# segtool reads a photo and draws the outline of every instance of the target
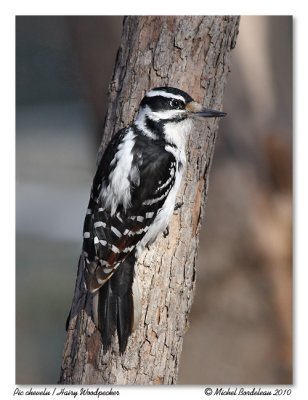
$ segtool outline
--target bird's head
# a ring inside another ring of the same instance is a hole
[[[190,129],[192,120],[198,118],[205,118],[224,117],[226,113],[205,108],[200,104],[193,100],[193,98],[185,92],[176,88],[170,87],[158,87],[150,90],[146,93],[140,104],[140,108],[135,121],[136,126],[150,137],[157,138],[162,135],[166,136],[175,135],[183,133],[184,134]]]

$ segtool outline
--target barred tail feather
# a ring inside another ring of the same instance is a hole
[[[127,345],[128,339],[132,332],[134,321],[134,306],[132,286],[133,286],[134,275],[135,255],[131,254],[126,260],[122,262],[120,267],[108,281],[94,294],[93,303],[93,310],[94,320],[101,332],[103,345],[104,354],[110,348],[112,339],[116,330],[118,336],[120,353],[124,353]]]
[[[132,292],[130,288],[127,293],[122,296],[118,296],[117,301],[117,331],[119,343],[119,350],[122,355],[124,353],[127,345],[128,339],[132,332],[134,316],[133,313],[134,313]]]
[[[117,300],[115,295],[112,290],[111,285],[111,279],[104,284],[99,290],[98,297],[98,327],[101,332],[104,352],[110,347],[111,343],[112,336],[114,335],[116,327],[116,320]]]

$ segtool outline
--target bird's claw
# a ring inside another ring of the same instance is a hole
[[[163,233],[163,237],[166,238],[169,234],[169,227],[167,226]]]
[[[174,211],[176,211],[182,207],[184,203],[182,202],[177,202],[174,207]]]

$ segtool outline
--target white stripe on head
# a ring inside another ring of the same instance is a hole
[[[136,126],[142,131],[144,132],[150,137],[157,140],[157,136],[149,129],[147,127],[145,122],[147,117],[154,121],[157,121],[169,119],[173,119],[181,114],[185,114],[187,110],[180,110],[178,109],[174,110],[170,110],[154,111],[147,105],[140,109],[135,121]]]
[[[163,97],[172,99],[172,98],[180,100],[184,102],[185,104],[185,100],[183,96],[174,94],[166,91],[164,90],[149,90],[145,95],[145,97],[150,97],[161,96]]]
[[[185,114],[186,112],[186,110],[181,110],[177,109],[175,110],[169,110],[157,111],[153,111],[151,112],[151,116],[154,121],[164,120],[165,119],[173,119],[181,114]]]

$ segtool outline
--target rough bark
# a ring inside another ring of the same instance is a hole
[[[186,171],[178,198],[184,205],[171,219],[169,236],[165,238],[161,235],[150,249],[144,253],[138,263],[138,277],[142,292],[142,316],[138,327],[130,339],[123,357],[118,354],[117,338],[113,344],[111,350],[103,354],[100,335],[91,319],[90,307],[91,299],[85,292],[81,269],[79,267],[73,303],[72,316],[65,343],[60,382],[67,384],[147,384],[176,383],[180,356],[185,332],[188,327],[188,318],[193,298],[196,276],[195,265],[199,238],[200,222],[203,217],[209,178],[209,169],[213,153],[218,124],[218,120],[208,120],[197,124],[188,141]],[[181,88],[207,107],[222,109],[223,92],[230,64],[230,50],[235,46],[239,21],[238,17],[199,17],[129,17],[124,20],[122,39],[116,62],[114,75],[110,86],[109,103],[101,149],[103,150],[113,134],[131,121],[146,90],[152,87],[167,85]]]

